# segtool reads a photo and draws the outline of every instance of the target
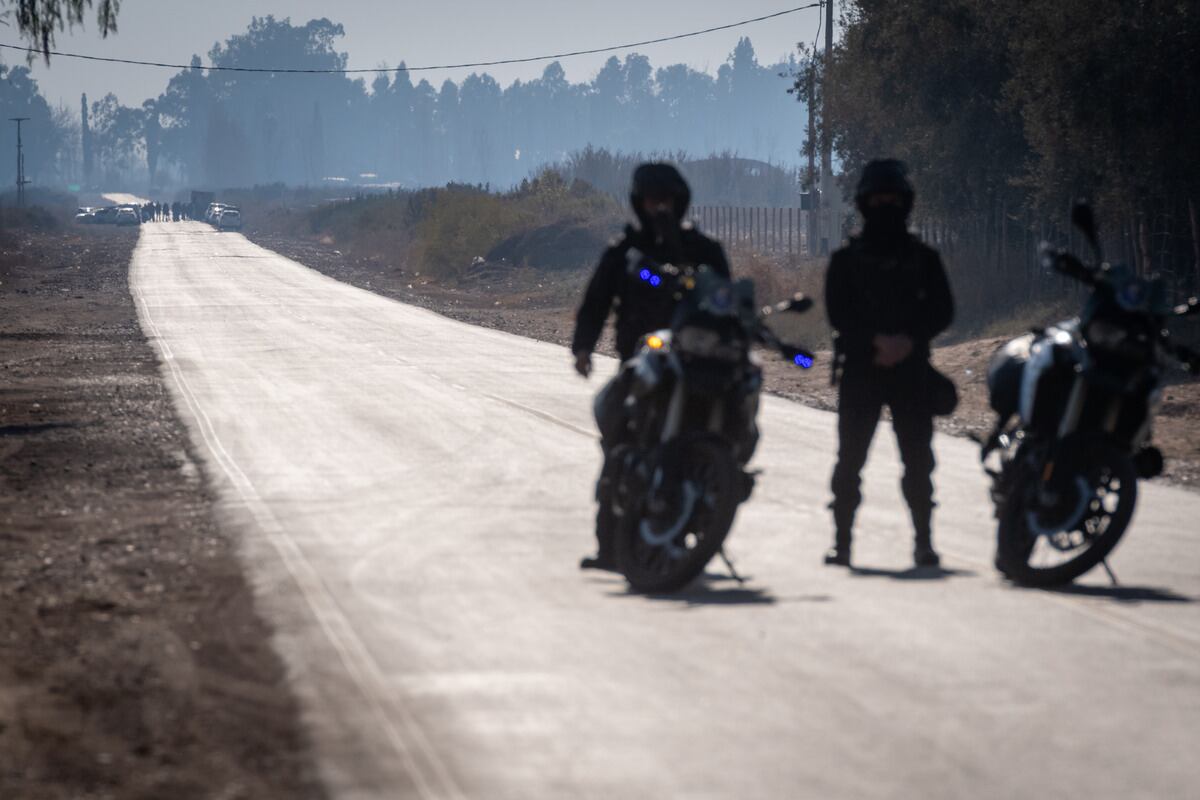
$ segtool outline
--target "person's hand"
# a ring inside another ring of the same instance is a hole
[[[913,341],[909,336],[902,334],[888,335],[880,334],[875,336],[873,342],[876,353],[874,362],[876,366],[893,367],[907,359],[913,353]]]
[[[577,373],[583,377],[588,378],[592,370],[592,361],[590,352],[581,352],[575,354],[575,362],[574,367]]]

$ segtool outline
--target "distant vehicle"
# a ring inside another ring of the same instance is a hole
[[[97,224],[97,220],[96,213],[97,209],[90,207],[79,207],[74,217],[75,222],[82,224]]]
[[[139,212],[133,208],[127,207],[122,207],[117,209],[113,220],[115,224],[119,226],[140,225],[141,221]]]
[[[239,210],[235,208],[226,208],[218,213],[215,224],[218,230],[241,230],[242,226],[242,218]]]
[[[214,202],[208,206],[204,217],[205,221],[216,226],[218,218],[222,211],[229,207],[226,204]]]
[[[115,205],[94,209],[95,223],[100,224],[111,224],[115,222],[118,209]]]

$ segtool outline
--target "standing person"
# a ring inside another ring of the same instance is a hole
[[[572,347],[576,371],[585,378],[592,372],[592,356],[611,310],[616,308],[616,347],[622,363],[633,357],[643,335],[669,326],[677,299],[640,279],[638,274],[646,260],[679,267],[705,265],[721,276],[729,277],[729,266],[722,246],[684,222],[691,198],[690,188],[678,170],[668,164],[652,163],[640,165],[634,173],[630,201],[639,225],[626,227],[623,239],[606,249],[590,281],[577,315]],[[625,429],[620,423],[626,392],[621,372],[599,392],[595,402],[597,421],[601,429],[601,448],[606,457]],[[607,481],[603,469],[596,490],[599,507],[596,528],[598,555],[582,559],[581,569],[616,569],[613,551],[611,509],[607,499]]]
[[[904,468],[901,486],[915,529],[914,563],[919,567],[939,567],[940,559],[932,544],[933,472],[935,464],[932,448],[933,416],[952,412],[957,397],[952,383],[929,365],[930,341],[949,326],[953,318],[953,296],[938,252],[908,233],[908,221],[915,195],[904,163],[894,160],[877,160],[866,164],[854,199],[864,221],[862,233],[833,255],[827,272],[825,296],[829,322],[835,331],[835,382],[840,371],[838,403],[839,456],[832,476],[834,545],[825,558],[826,564],[850,566],[853,519],[861,501],[860,476],[883,406],[889,406]]]

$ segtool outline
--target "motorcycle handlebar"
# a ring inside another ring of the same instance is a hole
[[[800,346],[785,342],[764,326],[758,333],[758,338],[761,343],[774,349],[787,360],[804,369],[810,368],[815,361],[815,355]]]
[[[1178,306],[1174,310],[1174,315],[1182,317],[1186,317],[1200,314],[1200,301],[1197,297],[1193,296],[1184,303]]]
[[[1053,248],[1044,242],[1041,248],[1043,264],[1059,273],[1084,283],[1090,286],[1096,283],[1094,270],[1089,267],[1072,254],[1063,250]]]

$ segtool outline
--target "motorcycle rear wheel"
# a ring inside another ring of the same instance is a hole
[[[699,487],[700,496],[686,521],[679,519],[681,530],[668,542],[659,545],[649,542],[643,532],[643,524],[653,525],[646,498],[618,520],[615,547],[618,567],[634,590],[645,593],[669,593],[681,589],[700,575],[711,558],[720,550],[732,524],[740,498],[741,472],[727,443],[718,436],[703,434],[681,437],[665,446],[661,462],[666,486],[682,487],[687,481]],[[665,517],[681,513],[677,507],[666,512]]]
[[[1070,583],[1096,566],[1110,554],[1122,538],[1132,517],[1137,497],[1137,470],[1128,454],[1111,445],[1095,445],[1088,453],[1080,476],[1085,479],[1091,494],[1084,517],[1071,529],[1059,532],[1052,537],[1040,536],[1031,529],[1028,519],[1030,495],[1036,491],[1037,474],[1023,465],[1000,516],[997,537],[997,562],[1002,572],[1013,582],[1030,587],[1048,587]],[[1046,563],[1046,557],[1055,553],[1068,554],[1062,562]]]

